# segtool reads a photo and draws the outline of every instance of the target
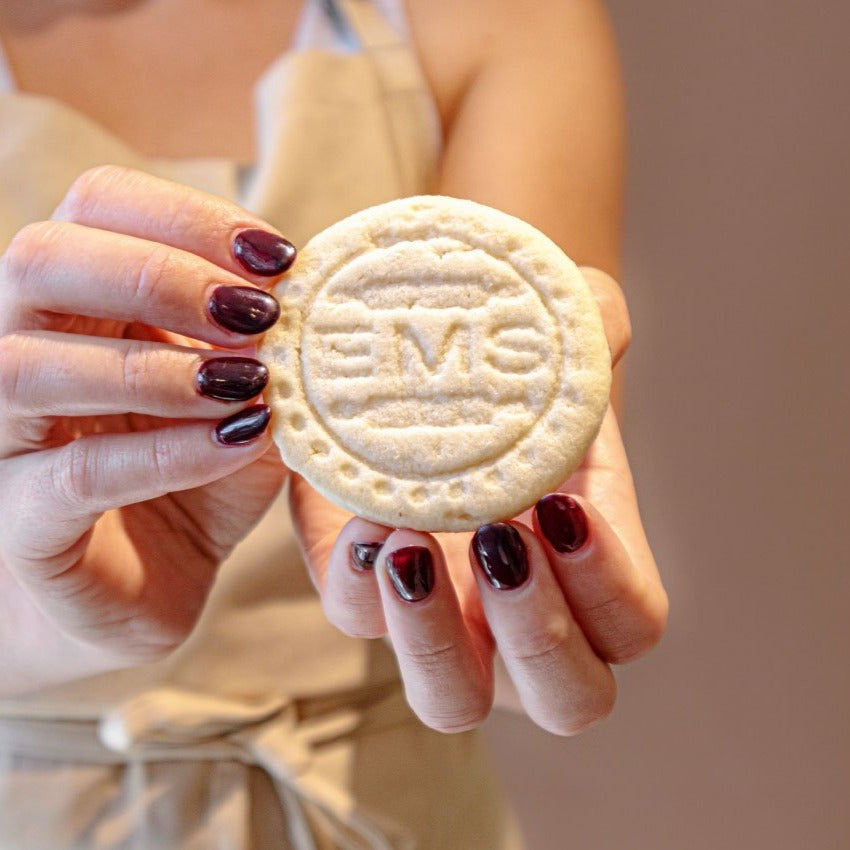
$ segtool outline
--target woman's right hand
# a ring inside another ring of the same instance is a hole
[[[255,402],[267,379],[266,369],[252,357],[259,336],[278,316],[277,302],[260,288],[276,281],[294,259],[294,248],[261,220],[221,199],[132,170],[104,165],[81,175],[49,220],[29,225],[16,234],[0,261],[0,641],[0,695],[160,658],[183,641],[197,621],[219,563],[260,517],[281,486],[285,471],[267,434],[268,408]]]

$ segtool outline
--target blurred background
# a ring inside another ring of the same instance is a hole
[[[708,2],[609,0],[628,91],[630,162],[624,277],[636,338],[626,360],[624,428],[646,525],[671,598],[671,620],[664,641],[650,656],[617,671],[621,692],[615,712],[604,724],[575,739],[556,739],[507,714],[489,720],[488,735],[533,850],[843,850],[850,847],[850,559],[850,449],[850,237],[850,52],[846,44],[850,6],[837,0],[716,0]]]

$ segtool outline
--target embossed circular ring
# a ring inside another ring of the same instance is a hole
[[[435,195],[398,200],[356,213],[312,238],[300,254],[292,271],[276,288],[282,309],[280,321],[266,335],[260,354],[271,370],[268,399],[273,411],[273,432],[285,463],[335,503],[378,523],[432,531],[473,529],[486,522],[512,517],[563,482],[579,464],[601,424],[610,391],[611,362],[597,303],[576,266],[551,240],[522,220],[473,202]]]

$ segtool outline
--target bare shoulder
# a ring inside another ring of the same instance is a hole
[[[619,277],[619,245],[625,166],[625,101],[616,42],[603,0],[477,0],[473,3],[454,0],[406,0],[415,43],[442,116],[446,142],[438,186],[442,193],[476,200],[519,216],[549,235],[577,262],[602,269]]]
[[[617,74],[616,50],[609,19],[603,0],[477,0],[473,3],[454,0],[405,0],[413,37],[445,124],[449,124],[465,94],[481,71],[490,66],[539,68],[550,76],[571,69],[572,76],[580,62],[590,60],[596,74],[607,66],[610,74]]]

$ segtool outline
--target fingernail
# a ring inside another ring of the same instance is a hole
[[[478,562],[491,585],[498,589],[513,589],[524,583],[530,573],[526,547],[517,529],[506,523],[495,523],[481,526],[474,534],[472,543]]]
[[[369,542],[365,543],[351,543],[350,548],[351,562],[355,569],[361,572],[372,571],[379,552],[383,545],[383,542]]]
[[[259,394],[266,386],[269,376],[267,367],[255,359],[243,357],[223,357],[205,361],[199,369],[197,376],[197,389],[200,395],[214,399],[230,401],[245,401]]]
[[[555,550],[561,553],[573,553],[582,547],[588,539],[589,529],[586,515],[580,504],[570,496],[558,493],[545,496],[537,503],[536,510],[540,530]]]
[[[263,276],[275,276],[288,270],[296,258],[296,248],[286,239],[278,235],[258,229],[249,229],[241,232],[235,237],[233,247],[234,256],[247,271]]]
[[[266,428],[269,422],[271,413],[270,408],[266,405],[260,404],[248,408],[222,420],[215,428],[215,440],[225,446],[241,445],[249,442],[259,436]]]
[[[418,546],[409,546],[396,550],[388,555],[385,562],[388,574],[394,587],[400,598],[406,601],[418,601],[428,596],[434,586],[434,576],[433,561],[431,553],[427,548]]]
[[[220,286],[214,292],[208,304],[209,312],[214,321],[227,330],[245,334],[254,334],[264,332],[276,322],[280,314],[280,305],[271,295],[253,287]]]

